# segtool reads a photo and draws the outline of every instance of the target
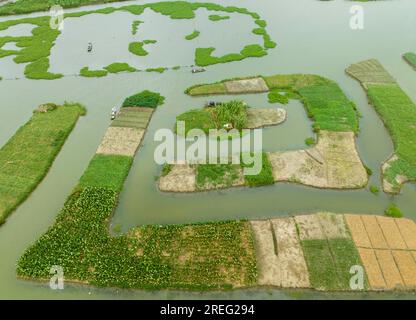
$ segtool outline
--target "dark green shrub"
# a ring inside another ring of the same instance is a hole
[[[158,93],[153,92],[146,90],[139,93],[129,97],[125,99],[122,106],[125,107],[146,107],[155,108],[159,105],[163,104],[165,98]]]

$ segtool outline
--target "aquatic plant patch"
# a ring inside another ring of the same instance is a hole
[[[195,61],[196,65],[201,66],[207,66],[216,64],[220,63],[224,63],[242,60],[249,57],[261,57],[267,55],[267,53],[264,48],[256,44],[248,45],[243,48],[239,53],[235,53],[227,54],[223,56],[219,57],[211,56],[215,49],[214,47],[204,48],[197,48],[195,52]]]
[[[195,30],[190,34],[186,35],[185,38],[187,40],[192,40],[196,38],[200,35],[200,31]]]
[[[10,37],[11,36],[0,37],[0,47],[7,43],[12,42],[18,47],[22,49],[18,50],[4,50],[0,49],[0,57],[11,55],[14,55],[13,61],[16,63],[27,63],[24,73],[27,78],[32,79],[46,79],[51,80],[61,78],[61,74],[48,73],[49,65],[49,58],[50,52],[56,39],[60,33],[60,31],[55,29],[51,29],[49,25],[50,17],[38,17],[34,18],[27,18],[16,20],[12,20],[0,22],[0,30],[7,30],[9,27],[21,24],[31,24],[35,26],[30,37],[26,36]]]
[[[34,113],[30,120],[18,130],[15,134],[0,150],[0,224],[4,222],[9,214],[22,203],[44,178],[68,136],[72,130],[80,116],[85,114],[85,108],[78,104],[66,104],[62,106],[57,106],[53,104],[47,104],[39,107]]]
[[[106,76],[108,73],[108,71],[106,70],[91,70],[87,67],[85,67],[80,70],[80,76],[85,77],[97,77],[97,78]]]
[[[217,21],[226,20],[230,19],[230,16],[222,15],[209,15],[209,20],[213,21]]]
[[[104,68],[106,70],[111,73],[130,72],[134,72],[138,70],[125,63],[113,63]]]
[[[21,50],[10,50],[0,49],[0,57],[15,55],[14,63],[29,63],[25,69],[25,77],[33,79],[57,79],[63,76],[62,74],[53,74],[48,72],[50,51],[61,32],[56,29],[52,29],[49,24],[50,16],[36,17],[0,22],[0,30],[5,30],[11,26],[28,23],[36,25],[31,37],[0,37],[0,48],[6,43],[13,42]],[[67,13],[63,18],[80,18],[92,14],[111,14],[118,11],[127,12],[134,15],[141,15],[147,8],[155,12],[168,16],[172,19],[195,19],[195,11],[201,8],[211,11],[249,15],[254,21],[259,20],[259,15],[244,8],[228,7],[210,3],[193,3],[182,1],[172,1],[170,2],[161,2],[138,5],[131,5],[114,8],[110,7],[95,10]],[[197,48],[195,52],[195,64],[203,66],[214,64],[242,60],[249,57],[261,57],[267,54],[266,50],[272,48],[270,37],[266,31],[260,35],[264,40],[264,46],[254,44],[245,46],[239,53],[231,53],[218,58],[211,55],[216,48]],[[155,43],[155,40],[146,40],[129,43],[128,50],[132,53],[139,56],[148,55],[148,51],[143,47],[147,44]],[[139,26],[144,21],[134,20],[131,33],[136,34]],[[13,10],[14,3],[0,8],[0,15],[8,10]],[[164,72],[166,68],[149,68],[145,71]],[[193,39],[199,35],[197,30],[185,38],[189,40]],[[83,69],[82,75],[90,77],[95,76]],[[45,6],[36,4],[35,8],[45,8],[50,5]],[[31,0],[19,0],[18,3],[28,2],[32,4]],[[105,76],[102,72],[96,76]],[[19,12],[23,11],[19,5]],[[66,2],[64,7],[69,6]]]

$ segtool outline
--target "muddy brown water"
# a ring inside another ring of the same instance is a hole
[[[152,139],[157,128],[171,128],[177,115],[185,111],[202,106],[209,98],[192,98],[183,94],[184,89],[193,84],[211,82],[227,78],[259,74],[266,75],[277,73],[315,73],[335,80],[350,99],[356,103],[361,114],[361,131],[357,140],[358,148],[363,161],[374,170],[370,183],[380,187],[379,165],[393,152],[391,139],[373,108],[369,106],[364,92],[357,82],[347,76],[343,71],[349,64],[370,58],[377,58],[397,80],[405,91],[416,101],[416,72],[402,60],[401,54],[416,49],[416,2],[409,0],[362,3],[365,14],[365,30],[354,31],[349,28],[351,2],[338,0],[330,2],[308,0],[265,0],[261,2],[242,0],[237,5],[259,13],[268,23],[268,32],[279,45],[265,57],[209,67],[206,73],[191,74],[189,67],[163,73],[139,73],[111,75],[105,78],[93,79],[70,76],[55,81],[9,80],[0,81],[0,145],[4,144],[22,124],[30,118],[32,110],[43,102],[79,101],[87,106],[88,114],[79,121],[45,179],[27,201],[17,209],[0,229],[0,298],[50,298],[54,299],[111,298],[202,298],[311,299],[341,298],[354,299],[414,298],[413,294],[391,294],[359,293],[341,294],[271,289],[252,289],[223,292],[196,293],[192,292],[101,289],[67,284],[64,290],[56,291],[49,289],[48,283],[38,283],[15,279],[15,264],[22,252],[50,226],[93,155],[110,121],[109,116],[112,107],[121,103],[124,97],[145,89],[162,92],[167,102],[155,112],[140,150],[129,175],[111,226],[119,225],[123,232],[137,225],[179,223],[246,218],[263,218],[322,210],[341,212],[381,214],[391,201],[395,201],[409,218],[416,219],[416,185],[407,184],[400,195],[393,197],[381,193],[376,196],[366,190],[346,191],[322,190],[285,183],[253,189],[243,188],[194,194],[165,194],[158,191],[154,182],[161,169],[153,161],[153,152],[157,144]],[[76,61],[63,53],[65,48],[93,67],[104,66],[121,57],[116,46],[107,45],[96,52],[93,61],[84,56],[84,45],[92,38],[105,44],[105,28],[96,27],[87,33],[72,34],[70,22],[68,29],[51,55],[51,69],[73,75],[79,68]],[[286,150],[304,148],[304,139],[312,136],[311,123],[299,101],[293,101],[284,108],[288,111],[288,120],[282,125],[265,129],[263,135],[264,149],[268,151]],[[157,44],[148,49],[151,55],[137,63],[143,67],[159,67],[162,60],[168,66],[192,64],[192,46],[204,46],[204,37],[191,44],[178,45],[174,41],[170,47],[162,42],[175,27],[175,21],[171,24],[164,20],[166,27],[155,30],[145,38],[160,40],[165,49],[159,52]],[[235,32],[242,31],[231,44],[219,27],[212,33],[209,45],[232,50],[250,43],[252,38],[247,35],[246,20],[238,17],[222,22],[224,27]],[[202,34],[210,29],[212,22],[201,19],[196,21],[178,22],[178,39],[196,29]],[[0,59],[0,77],[9,78],[21,77],[24,66],[14,64],[10,58]],[[268,107],[266,94],[235,96],[255,107]],[[117,34],[130,33],[122,24],[112,23],[113,36],[118,41]],[[110,19],[126,19],[129,14],[125,13]],[[84,19],[79,17],[76,28],[82,28]],[[214,99],[224,101],[235,97],[221,96]],[[233,0],[219,2],[225,5],[236,5]],[[98,24],[105,19],[91,18]],[[85,19],[85,26],[93,20]],[[24,25],[20,32],[27,32]]]

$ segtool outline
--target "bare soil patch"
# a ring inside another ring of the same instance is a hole
[[[124,127],[109,127],[106,132],[97,150],[97,154],[110,154],[117,155],[134,156],[144,134],[145,130],[141,129],[132,128]]]
[[[228,93],[236,94],[241,93],[255,93],[266,92],[270,91],[265,81],[260,77],[256,78],[246,79],[226,81],[225,84],[226,89]]]
[[[278,125],[286,120],[286,110],[279,108],[271,108],[257,109],[249,108],[247,111],[247,123],[246,127],[249,129],[253,129],[273,125]]]
[[[192,192],[196,191],[196,175],[194,167],[189,165],[177,164],[172,166],[171,171],[165,176],[160,177],[159,182],[159,190],[166,192]]]
[[[298,236],[297,234],[295,222],[293,218],[281,218],[271,220],[277,245],[278,253],[278,258],[281,270],[281,286],[285,288],[309,288],[310,286],[309,275],[305,260]]]
[[[368,176],[356,149],[355,142],[355,136],[353,132],[340,132],[320,131],[318,138],[318,142],[315,147],[305,150],[282,152],[275,152],[269,153],[269,159],[272,165],[273,170],[273,174],[275,181],[283,181],[294,182],[320,188],[349,189],[364,187],[368,181]]]
[[[295,221],[298,227],[300,240],[326,239],[322,229],[318,216],[314,214],[311,215],[300,215],[295,217]]]
[[[258,279],[258,284],[262,285],[281,286],[282,278],[280,266],[280,262],[277,255],[271,224],[269,220],[261,220],[257,221],[251,221],[251,227],[254,234],[258,271],[259,272]]]

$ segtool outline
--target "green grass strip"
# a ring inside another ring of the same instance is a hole
[[[94,187],[103,188],[119,192],[121,191],[124,181],[130,169],[132,162],[132,158],[127,156],[115,155],[110,155],[96,154],[91,161],[88,167],[81,178],[79,184],[79,188]]]
[[[30,120],[18,130],[15,134],[0,150],[0,224],[4,222],[8,215],[29,196],[46,175],[53,162],[76,123],[79,116],[85,114],[85,110],[80,104],[67,104],[63,106],[56,106],[50,103],[48,112],[41,112],[35,111]]]

